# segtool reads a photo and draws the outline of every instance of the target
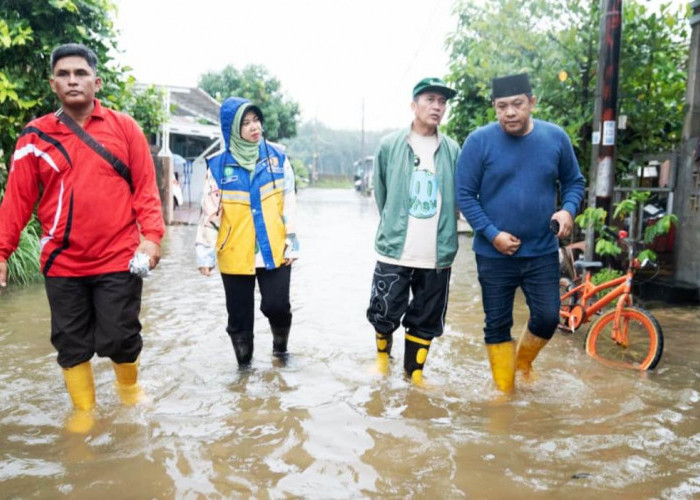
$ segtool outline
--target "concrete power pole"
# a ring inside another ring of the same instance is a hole
[[[690,3],[692,14],[690,21],[692,29],[688,70],[686,101],[688,108],[684,124],[674,207],[674,213],[679,217],[679,223],[676,228],[675,251],[675,279],[696,289],[700,288],[700,117],[700,0],[696,0]]]
[[[615,172],[615,144],[617,124],[617,107],[619,66],[622,22],[622,0],[601,0],[601,12],[599,53],[594,114],[591,163],[589,177],[589,206],[604,208],[608,214],[608,223],[612,215]],[[586,236],[586,250],[585,255],[588,260],[593,259],[594,236],[590,227]]]
[[[362,100],[362,104],[361,133],[361,143],[360,160],[364,168],[365,146],[365,99],[363,96]]]

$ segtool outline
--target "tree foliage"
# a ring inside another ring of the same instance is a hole
[[[139,124],[143,131],[147,136],[158,132],[161,126],[168,118],[168,111],[165,105],[165,91],[161,88],[151,85],[138,88],[134,78],[129,76],[124,83],[124,87],[122,90],[123,97],[118,104],[118,108],[132,116]]]
[[[448,39],[451,56],[450,72],[447,78],[459,92],[454,102],[446,132],[461,141],[474,129],[496,119],[490,101],[490,82],[493,77],[528,71],[537,99],[536,117],[555,122],[566,130],[574,145],[583,170],[589,165],[600,24],[600,1],[554,0],[494,0],[483,3],[458,0],[454,11],[458,19],[458,28]],[[617,149],[618,158],[631,159],[638,155],[675,147],[682,127],[688,41],[684,12],[674,11],[665,4],[656,15],[643,0],[624,0],[623,5],[623,22],[619,97],[620,113],[628,116],[627,129],[620,131]]]
[[[154,132],[165,118],[162,100],[152,99],[155,89],[140,93],[134,92],[135,80],[125,74],[128,68],[122,68],[114,62],[112,55],[117,51],[116,34],[112,18],[115,8],[112,0],[47,0],[37,1],[15,0],[1,0],[0,5],[0,120],[0,152],[0,194],[4,185],[6,171],[1,164],[8,165],[17,137],[27,122],[34,118],[55,110],[60,104],[51,91],[48,81],[50,74],[50,52],[58,45],[71,42],[82,43],[95,51],[99,61],[98,73],[103,81],[103,87],[98,96],[105,105],[114,109],[127,110],[139,122],[146,132]]]
[[[240,71],[231,65],[227,65],[221,72],[208,72],[201,76],[198,86],[214,97],[220,102],[231,96],[243,97],[260,107],[264,115],[264,124],[267,137],[273,141],[294,137],[297,131],[297,120],[299,116],[299,105],[285,96],[282,91],[280,80],[270,75],[267,69],[260,65],[248,65]]]
[[[650,12],[645,2],[626,0],[624,6],[623,43],[621,49],[620,96],[620,114],[629,116],[627,129],[618,131],[618,157],[630,160],[640,154],[651,154],[676,148],[680,142],[685,109],[685,93],[687,81],[687,63],[688,57],[687,28],[688,24],[683,12],[674,12],[669,4],[661,5],[659,13]],[[624,165],[631,166],[629,161]]]
[[[365,133],[365,143],[364,152],[362,148],[361,131],[340,130],[331,128],[317,121],[310,121],[302,124],[297,137],[289,141],[287,151],[290,157],[300,159],[307,165],[318,169],[316,173],[320,176],[343,177],[351,178],[354,173],[353,163],[363,156],[373,155],[380,139],[386,132],[369,131]]]

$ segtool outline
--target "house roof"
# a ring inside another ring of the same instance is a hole
[[[213,138],[221,135],[219,117],[220,103],[203,90],[196,87],[186,87],[166,85],[156,85],[165,92],[165,100],[169,113],[169,117],[165,125],[170,133],[208,137]]]
[[[165,89],[169,94],[172,115],[180,117],[191,117],[200,121],[205,121],[210,124],[219,125],[219,112],[220,104],[212,97],[200,88],[180,87],[166,86]]]

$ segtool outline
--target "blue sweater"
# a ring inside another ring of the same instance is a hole
[[[505,133],[497,122],[481,127],[469,135],[464,144],[457,165],[456,184],[458,205],[475,232],[473,247],[475,253],[483,256],[508,258],[491,244],[498,232],[505,231],[519,238],[522,244],[514,257],[534,257],[556,252],[558,248],[557,239],[548,227],[550,218],[557,209],[556,184],[560,184],[561,207],[575,216],[584,194],[584,181],[569,138],[559,126],[540,120],[534,120],[534,129],[526,136],[512,136]]]

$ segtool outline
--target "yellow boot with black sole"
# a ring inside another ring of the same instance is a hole
[[[67,390],[73,403],[74,409],[66,424],[66,428],[70,433],[84,434],[88,433],[92,428],[94,424],[95,393],[93,372],[90,361],[87,361],[69,368],[63,368],[63,374]]]

